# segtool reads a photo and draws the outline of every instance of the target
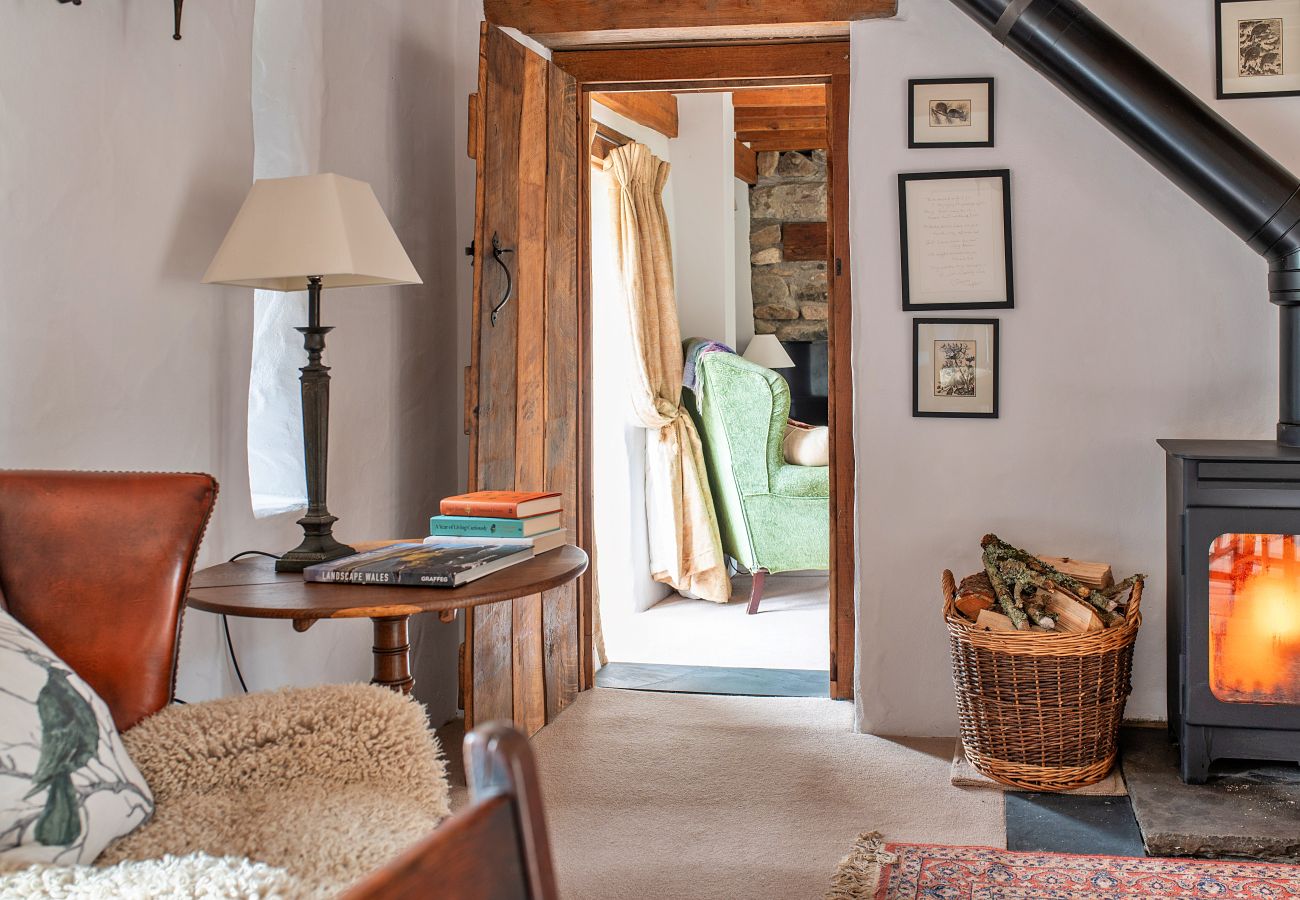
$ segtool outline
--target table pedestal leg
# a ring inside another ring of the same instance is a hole
[[[374,638],[373,652],[374,660],[374,676],[371,682],[406,694],[411,692],[414,680],[410,670],[410,649],[408,633],[408,616],[373,618]]]

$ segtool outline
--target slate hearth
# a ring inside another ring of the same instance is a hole
[[[1122,764],[1133,808],[1149,855],[1213,858],[1241,858],[1300,864],[1300,766],[1289,764],[1215,764],[1206,785],[1186,785],[1180,778],[1178,753],[1164,728],[1125,728],[1122,739]]]

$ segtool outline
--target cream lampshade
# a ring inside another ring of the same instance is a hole
[[[310,276],[319,276],[322,287],[422,283],[368,183],[333,174],[256,180],[203,278],[203,283],[227,284],[285,292],[307,290]]]
[[[333,329],[320,324],[321,288],[422,283],[368,183],[332,174],[303,176],[255,181],[202,281],[284,292],[308,290],[308,324],[296,329],[303,334],[308,364],[300,370],[308,510],[298,522],[305,535],[300,545],[277,559],[276,571],[298,572],[307,566],[353,554],[353,548],[334,539],[331,529],[337,519],[329,513],[326,502],[329,384],[329,368],[321,363],[326,334]]]
[[[744,353],[743,358],[758,365],[771,369],[792,368],[795,364],[775,335],[769,334],[757,335],[751,340]]]

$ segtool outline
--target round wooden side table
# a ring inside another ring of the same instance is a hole
[[[410,668],[408,626],[410,615],[435,611],[449,620],[456,610],[529,596],[563,585],[579,577],[589,565],[586,553],[576,546],[567,545],[456,588],[429,588],[305,582],[300,574],[275,572],[273,559],[259,556],[213,566],[194,573],[186,605],[207,612],[232,616],[292,620],[295,631],[304,632],[322,618],[371,618],[374,627],[374,683],[409,694],[414,682]],[[391,541],[366,546],[370,549]]]

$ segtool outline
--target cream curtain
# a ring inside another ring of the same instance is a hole
[[[635,352],[632,402],[639,423],[648,430],[646,474],[647,510],[652,578],[715,603],[730,600],[730,587],[699,437],[691,418],[681,405],[683,358],[674,287],[670,238],[662,197],[670,166],[641,144],[633,143],[612,150],[604,164],[611,176],[611,200],[614,205],[614,249],[627,298],[633,347]]]

